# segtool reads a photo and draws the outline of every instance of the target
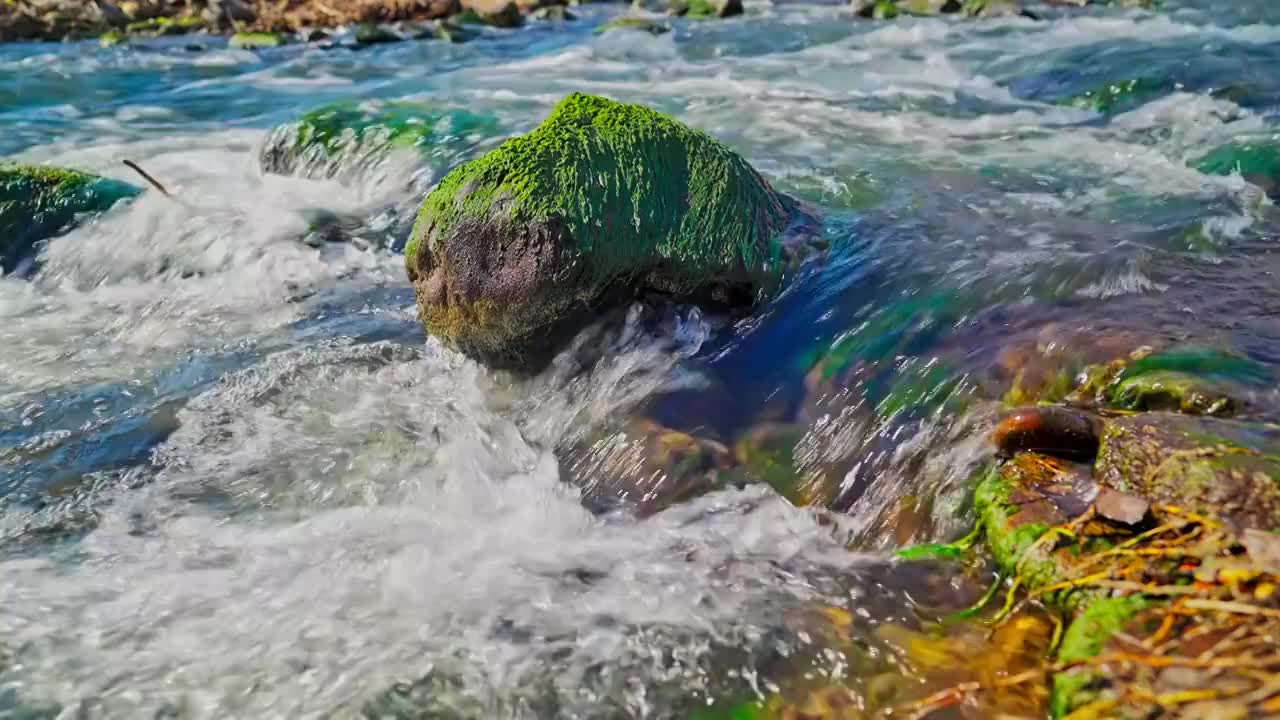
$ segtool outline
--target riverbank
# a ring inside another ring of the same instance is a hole
[[[563,19],[564,13],[545,13],[544,8],[578,4],[569,0],[292,0],[8,0],[0,5],[0,42],[35,41],[75,41],[100,37],[109,46],[129,39],[172,35],[207,34],[243,37],[238,44],[252,46],[284,44],[294,39],[312,40],[326,38],[328,30],[362,25],[365,37],[383,40],[424,36],[423,23],[446,20],[481,23],[505,27],[519,25],[531,14]],[[1038,16],[1033,6],[1082,8],[1088,5],[1132,7],[1151,7],[1151,0],[1050,0],[1044,3],[1028,3],[1017,0],[850,0],[849,13],[865,19],[890,20],[902,16],[958,15],[971,17]],[[642,12],[694,17],[728,17],[743,13],[741,0],[637,0],[633,7]]]

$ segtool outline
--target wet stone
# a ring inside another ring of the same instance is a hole
[[[1027,408],[1010,413],[1001,421],[992,434],[992,440],[1001,455],[1007,457],[1022,451],[1032,451],[1065,458],[1087,460],[1092,458],[1097,452],[1101,421],[1091,414],[1065,407],[1052,406],[1048,407]]]
[[[1268,425],[1164,413],[1146,413],[1107,421],[1095,471],[1100,483],[1120,491],[1137,494],[1156,504],[1171,505],[1235,521],[1245,527],[1269,530],[1280,527],[1280,429]]]

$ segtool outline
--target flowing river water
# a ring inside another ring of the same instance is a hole
[[[919,682],[894,633],[971,602],[987,578],[950,577],[888,562],[895,546],[957,538],[972,525],[969,475],[991,452],[985,441],[1009,351],[1066,329],[1092,337],[1191,341],[1226,348],[1270,370],[1280,365],[1280,212],[1241,176],[1204,176],[1186,163],[1235,138],[1270,136],[1280,118],[1280,6],[1269,0],[1169,0],[1159,12],[1046,10],[1044,19],[857,21],[842,7],[802,4],[750,5],[743,19],[674,22],[674,33],[592,32],[621,8],[583,5],[574,21],[487,31],[471,43],[409,42],[359,49],[228,50],[219,39],[168,38],[125,49],[82,44],[0,46],[0,156],[73,166],[136,182],[120,161],[133,158],[171,189],[173,201],[151,192],[48,243],[34,273],[0,278],[0,717],[45,718],[685,718],[716,699],[764,696],[794,677],[860,676],[869,697],[887,682]],[[779,187],[823,207],[830,254],[747,320],[723,319],[691,308],[635,309],[622,322],[590,329],[542,376],[523,380],[488,371],[429,340],[418,325],[399,250],[421,194],[450,167],[536,125],[560,98],[577,90],[650,105],[727,141]],[[760,483],[717,490],[658,512],[618,488],[636,471],[624,430],[640,416],[729,446],[761,428],[797,427],[796,463],[834,476],[833,512],[797,506]],[[447,125],[429,152],[352,163],[336,176],[263,174],[258,153],[272,129],[320,105],[340,100],[429,102]],[[837,339],[860,371],[830,393],[814,361]],[[814,608],[839,608],[856,655],[820,638]],[[339,242],[316,241],[308,231],[318,210],[359,218]],[[1066,101],[1132,79],[1149,89],[1104,106]],[[865,401],[832,405],[830,395],[862,393]]]

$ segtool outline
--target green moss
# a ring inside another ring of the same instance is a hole
[[[687,720],[767,720],[770,715],[759,701],[745,701],[723,708],[718,708],[699,709],[692,712]]]
[[[111,47],[119,45],[125,42],[127,38],[124,34],[116,30],[111,30],[98,37],[98,42],[101,47]]]
[[[878,0],[872,8],[871,15],[874,19],[881,20],[886,20],[896,18],[899,14],[897,7],[891,2],[887,0]]]
[[[704,19],[717,17],[719,13],[715,6],[708,0],[686,0],[687,8],[684,16],[691,19]]]
[[[811,499],[805,495],[794,457],[794,449],[807,432],[804,425],[765,425],[747,433],[735,444],[734,454],[750,480],[766,483],[795,505],[807,505]]]
[[[895,556],[904,560],[952,560],[960,558],[964,554],[965,549],[955,544],[946,544],[929,543],[905,547],[895,551]]]
[[[1170,84],[1162,80],[1144,77],[1139,77],[1105,83],[1076,97],[1067,99],[1064,103],[1078,108],[1090,110],[1102,114],[1112,114],[1125,111],[1164,94],[1171,88]]]
[[[1095,657],[1101,652],[1110,637],[1124,628],[1137,613],[1149,606],[1150,602],[1143,596],[1134,595],[1123,597],[1098,599],[1089,604],[1066,629],[1056,659],[1061,662],[1072,662]],[[1055,674],[1050,702],[1051,715],[1055,718],[1062,718],[1072,710],[1090,701],[1088,688],[1096,682],[1098,675],[1096,671],[1085,669],[1076,669]]]
[[[576,93],[562,100],[538,128],[452,170],[424,201],[405,254],[411,278],[417,278],[422,244],[438,258],[460,225],[511,228],[510,237],[518,228],[555,227],[556,255],[573,265],[570,276],[539,284],[539,294],[520,307],[485,307],[486,299],[459,302],[444,316],[426,319],[429,331],[450,340],[469,329],[477,339],[490,328],[462,326],[484,324],[484,313],[509,325],[495,330],[529,332],[601,297],[609,286],[642,287],[683,296],[718,287],[748,287],[761,292],[778,287],[786,268],[784,248],[779,240],[794,207],[790,200],[777,194],[747,162],[718,140],[647,108]],[[503,346],[510,337],[489,336],[485,343]]]
[[[1167,371],[1260,384],[1269,383],[1273,379],[1267,367],[1255,361],[1230,352],[1214,348],[1188,345],[1150,354],[1129,363],[1117,376],[1120,381],[1142,374],[1155,371]]]
[[[1235,404],[1231,397],[1221,388],[1210,382],[1190,374],[1168,371],[1152,371],[1131,376],[1123,380],[1110,390],[1108,399],[1114,407],[1131,410],[1174,410],[1190,414],[1227,415],[1233,411]]]
[[[386,151],[397,148],[411,148],[428,157],[437,157],[446,162],[480,139],[499,135],[500,129],[494,117],[430,105],[413,103],[365,103],[343,102],[320,107],[305,114],[297,122],[277,129],[264,145],[261,156],[264,171],[282,174],[296,173],[300,165],[320,165],[331,175],[345,159],[376,160]]]
[[[671,28],[668,24],[641,17],[620,17],[598,27],[593,31],[598,35],[614,29],[623,29],[643,31],[655,36],[661,35],[670,32]]]
[[[1017,574],[1019,561],[1023,559],[1030,545],[1050,528],[1039,522],[1020,524],[1012,524],[1018,509],[1009,501],[1014,488],[1004,476],[1000,467],[992,467],[981,479],[975,489],[974,504],[986,537],[989,550],[998,567],[1006,574]]]
[[[42,166],[0,164],[0,266],[11,271],[15,264],[31,252],[35,244],[56,234],[75,220],[79,214],[104,211],[123,199],[135,196],[142,191],[135,186],[72,170]]]
[[[1223,176],[1238,174],[1252,180],[1265,179],[1274,184],[1280,181],[1280,143],[1272,139],[1261,139],[1256,141],[1231,143],[1220,147],[1189,163],[1191,167],[1205,174]]]
[[[282,34],[276,33],[248,32],[240,32],[232,35],[228,42],[228,47],[235,49],[251,49],[266,48],[282,46],[288,43],[288,38]]]

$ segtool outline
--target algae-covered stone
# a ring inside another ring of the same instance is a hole
[[[409,102],[379,103],[342,102],[318,108],[307,113],[296,122],[279,127],[269,136],[260,152],[260,163],[264,172],[279,174],[296,174],[312,177],[335,177],[346,171],[358,171],[382,159],[388,152],[399,148],[415,150],[425,156],[445,159],[470,147],[483,138],[497,135],[499,130],[496,120],[490,116],[436,106]]]
[[[1280,142],[1268,139],[1254,141],[1233,143],[1222,146],[1191,162],[1190,166],[1205,174],[1222,176],[1239,174],[1247,181],[1257,186],[1272,197],[1280,196]]]
[[[515,0],[461,0],[462,13],[455,17],[456,22],[482,24],[504,28],[513,28],[522,25],[524,21],[524,16]]]
[[[115,30],[111,30],[99,36],[98,40],[99,46],[106,48],[124,44],[127,40],[127,36],[122,32]]]
[[[803,424],[768,423],[753,427],[734,443],[734,456],[741,465],[738,470],[747,482],[764,482],[793,504],[799,506],[823,506],[833,500],[837,489],[826,473],[805,468],[797,460],[795,451],[808,430]]]
[[[734,17],[743,14],[744,8],[741,0],[672,0],[669,6],[669,12],[674,15],[695,19]]]
[[[1087,510],[1096,488],[1086,468],[1054,458],[1030,453],[1020,453],[1008,461],[987,471],[978,482],[974,494],[974,505],[992,558],[1002,572],[1019,578],[1024,588],[1037,589],[1059,581],[1067,576],[1071,550],[1057,548],[1054,542],[1039,540],[1052,528],[1063,524]],[[1073,608],[1085,599],[1084,593],[1074,592],[1049,598],[1065,609]]]
[[[283,46],[288,43],[288,38],[281,33],[254,32],[239,32],[232,35],[228,42],[228,47],[235,49],[257,49]]]
[[[1219,384],[1192,374],[1170,371],[1155,371],[1138,374],[1120,381],[1109,393],[1110,403],[1116,407],[1132,410],[1170,410],[1197,415],[1230,415],[1235,409],[1235,402],[1226,389]]]
[[[0,267],[11,273],[19,263],[31,254],[35,245],[65,229],[83,214],[105,211],[121,200],[140,194],[140,189],[126,183],[72,170],[40,166],[0,164]]]
[[[647,108],[576,93],[563,100],[537,129],[451,171],[425,200],[406,251],[406,267],[417,294],[420,316],[427,330],[451,346],[494,366],[531,369],[544,363],[563,341],[604,310],[653,294],[725,307],[749,308],[762,293],[778,287],[789,264],[799,259],[801,250],[783,236],[792,222],[803,217],[794,201],[776,192],[745,160],[718,141]]]
[[[624,507],[640,515],[647,515],[721,487],[729,479],[725,471],[734,464],[729,449],[717,442],[663,426],[646,418],[636,418],[621,430],[586,446],[565,449],[562,453],[569,474],[582,489],[583,503],[599,512]]]
[[[959,0],[899,0],[896,4],[899,11],[911,15],[924,16],[957,13],[963,9],[963,2]]]
[[[1261,424],[1163,413],[1147,413],[1109,420],[1103,435],[1095,471],[1100,483],[1121,491],[1135,493],[1154,503],[1182,507],[1197,512],[1230,519],[1246,527],[1270,530],[1280,528],[1280,429]]]
[[[671,31],[670,25],[649,18],[639,17],[623,17],[615,19],[596,28],[594,32],[599,35],[612,30],[632,30],[646,32],[657,37]]]

